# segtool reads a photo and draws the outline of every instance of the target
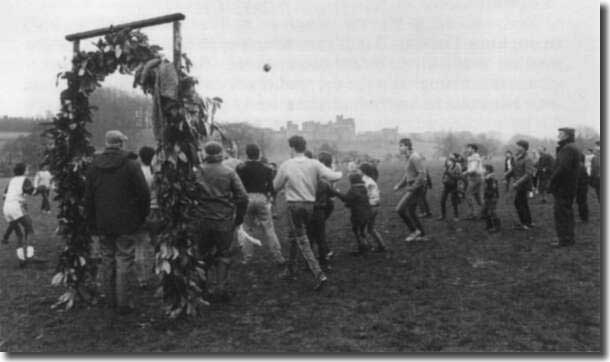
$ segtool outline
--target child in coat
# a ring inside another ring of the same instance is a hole
[[[496,210],[499,197],[499,191],[498,182],[493,174],[494,170],[493,165],[486,164],[484,167],[484,200],[482,212],[482,216],[486,222],[486,229],[491,233],[498,232],[500,229],[500,220],[497,215]]]
[[[359,249],[351,254],[356,255],[364,255],[368,252],[369,247],[366,241],[366,236],[365,232],[367,225],[371,220],[372,212],[367,190],[360,174],[358,173],[354,173],[349,176],[350,184],[350,188],[347,193],[343,194],[339,192],[335,192],[335,195],[344,202],[346,206],[351,210],[351,216],[350,220],[352,225],[352,229],[355,235],[356,241]]]
[[[376,168],[371,164],[365,163],[361,165],[359,169],[362,175],[362,179],[367,191],[369,202],[371,209],[371,216],[367,224],[366,229],[367,232],[375,242],[377,244],[374,250],[376,252],[383,252],[387,250],[387,247],[382,237],[376,229],[375,224],[376,218],[379,212],[380,206],[380,194],[378,186],[374,178],[379,176],[376,173]]]
[[[441,215],[437,220],[444,220],[446,216],[446,202],[448,197],[450,196],[454,215],[454,221],[458,221],[459,216],[458,207],[460,201],[459,188],[459,183],[462,177],[462,169],[460,165],[455,159],[455,155],[451,155],[446,161],[445,168],[442,178],[443,188],[441,198]]]

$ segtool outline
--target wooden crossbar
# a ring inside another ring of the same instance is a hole
[[[171,14],[162,16],[143,20],[126,23],[82,32],[66,35],[65,39],[69,41],[76,41],[107,34],[107,33],[120,30],[127,28],[133,28],[131,29],[141,28],[163,24],[173,22],[180,21],[185,19],[185,14],[180,13]]]
[[[79,52],[80,48],[80,40],[94,37],[104,35],[108,33],[128,28],[131,29],[136,29],[169,23],[173,23],[173,61],[177,71],[179,72],[181,68],[181,40],[180,21],[185,19],[185,15],[181,13],[175,13],[167,15],[117,25],[66,35],[66,40],[73,42],[73,53],[75,54]]]

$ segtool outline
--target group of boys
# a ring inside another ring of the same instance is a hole
[[[573,128],[559,128],[557,157],[555,161],[543,146],[538,149],[538,158],[536,163],[528,153],[529,143],[525,140],[517,140],[515,157],[511,151],[506,152],[503,177],[507,193],[511,187],[514,192],[514,204],[520,223],[514,226],[519,229],[528,230],[534,226],[528,201],[535,188],[542,196],[541,201],[546,203],[546,192],[554,195],[554,216],[558,239],[550,244],[555,247],[569,246],[574,244],[574,220],[572,204],[576,201],[580,218],[583,222],[588,222],[587,190],[589,186],[594,187],[599,201],[600,174],[599,141],[596,142],[596,149],[589,161],[590,167],[586,166],[585,156],[574,144],[575,137]],[[500,221],[495,210],[499,197],[499,187],[491,165],[483,165],[476,145],[470,143],[467,147],[467,158],[462,158],[457,154],[453,154],[448,158],[442,178],[444,187],[441,199],[441,214],[439,221],[446,217],[446,200],[450,195],[454,212],[454,220],[458,221],[459,182],[465,183],[465,195],[470,211],[467,219],[476,219],[475,210],[475,203],[481,207],[480,215],[486,222],[486,229],[493,233],[499,231]],[[483,200],[481,200],[480,186],[483,185]],[[462,172],[463,166],[467,170]]]

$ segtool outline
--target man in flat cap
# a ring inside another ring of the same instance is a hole
[[[535,169],[533,159],[528,155],[529,143],[525,140],[520,140],[516,142],[517,149],[513,168],[504,175],[506,179],[513,178],[512,188],[515,192],[514,204],[519,218],[519,229],[527,230],[532,227],[532,219],[530,209],[528,203],[528,192],[532,190],[533,186],[532,180]]]
[[[554,216],[557,236],[557,240],[552,241],[550,246],[557,247],[571,246],[575,242],[573,204],[577,189],[578,173],[581,154],[580,150],[574,145],[575,133],[574,128],[560,128],[558,135],[559,142],[556,152],[556,160],[553,173],[550,178],[549,185],[549,192],[553,194],[554,200]]]
[[[94,234],[100,235],[100,250],[102,258],[101,271],[102,287],[108,304],[113,307],[121,314],[127,313],[133,310],[133,302],[131,294],[135,280],[134,266],[137,235],[149,212],[150,204],[150,195],[148,185],[137,161],[132,159],[129,152],[123,150],[127,137],[117,129],[106,132],[105,139],[106,147],[102,154],[95,157],[87,173],[84,201],[86,215]]]
[[[202,204],[202,218],[197,226],[199,236],[198,245],[200,257],[205,257],[209,252],[213,252],[213,262],[215,267],[216,281],[216,287],[211,293],[213,298],[220,302],[226,302],[230,298],[228,278],[232,257],[230,249],[234,236],[235,229],[243,223],[248,203],[248,196],[241,180],[234,170],[222,164],[223,158],[223,148],[221,144],[213,140],[204,145],[205,156],[203,164],[196,171],[197,182],[203,186],[203,190],[205,203]]]

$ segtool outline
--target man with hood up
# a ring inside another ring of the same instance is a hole
[[[127,138],[123,133],[117,130],[111,130],[106,133],[105,138],[106,147],[102,154],[95,157],[87,173],[84,201],[86,215],[94,234],[100,235],[100,240],[102,287],[109,305],[117,308],[118,313],[124,314],[133,310],[131,292],[134,280],[135,247],[137,240],[137,233],[148,215],[150,206],[150,195],[148,185],[137,161],[133,160],[123,148]]]

